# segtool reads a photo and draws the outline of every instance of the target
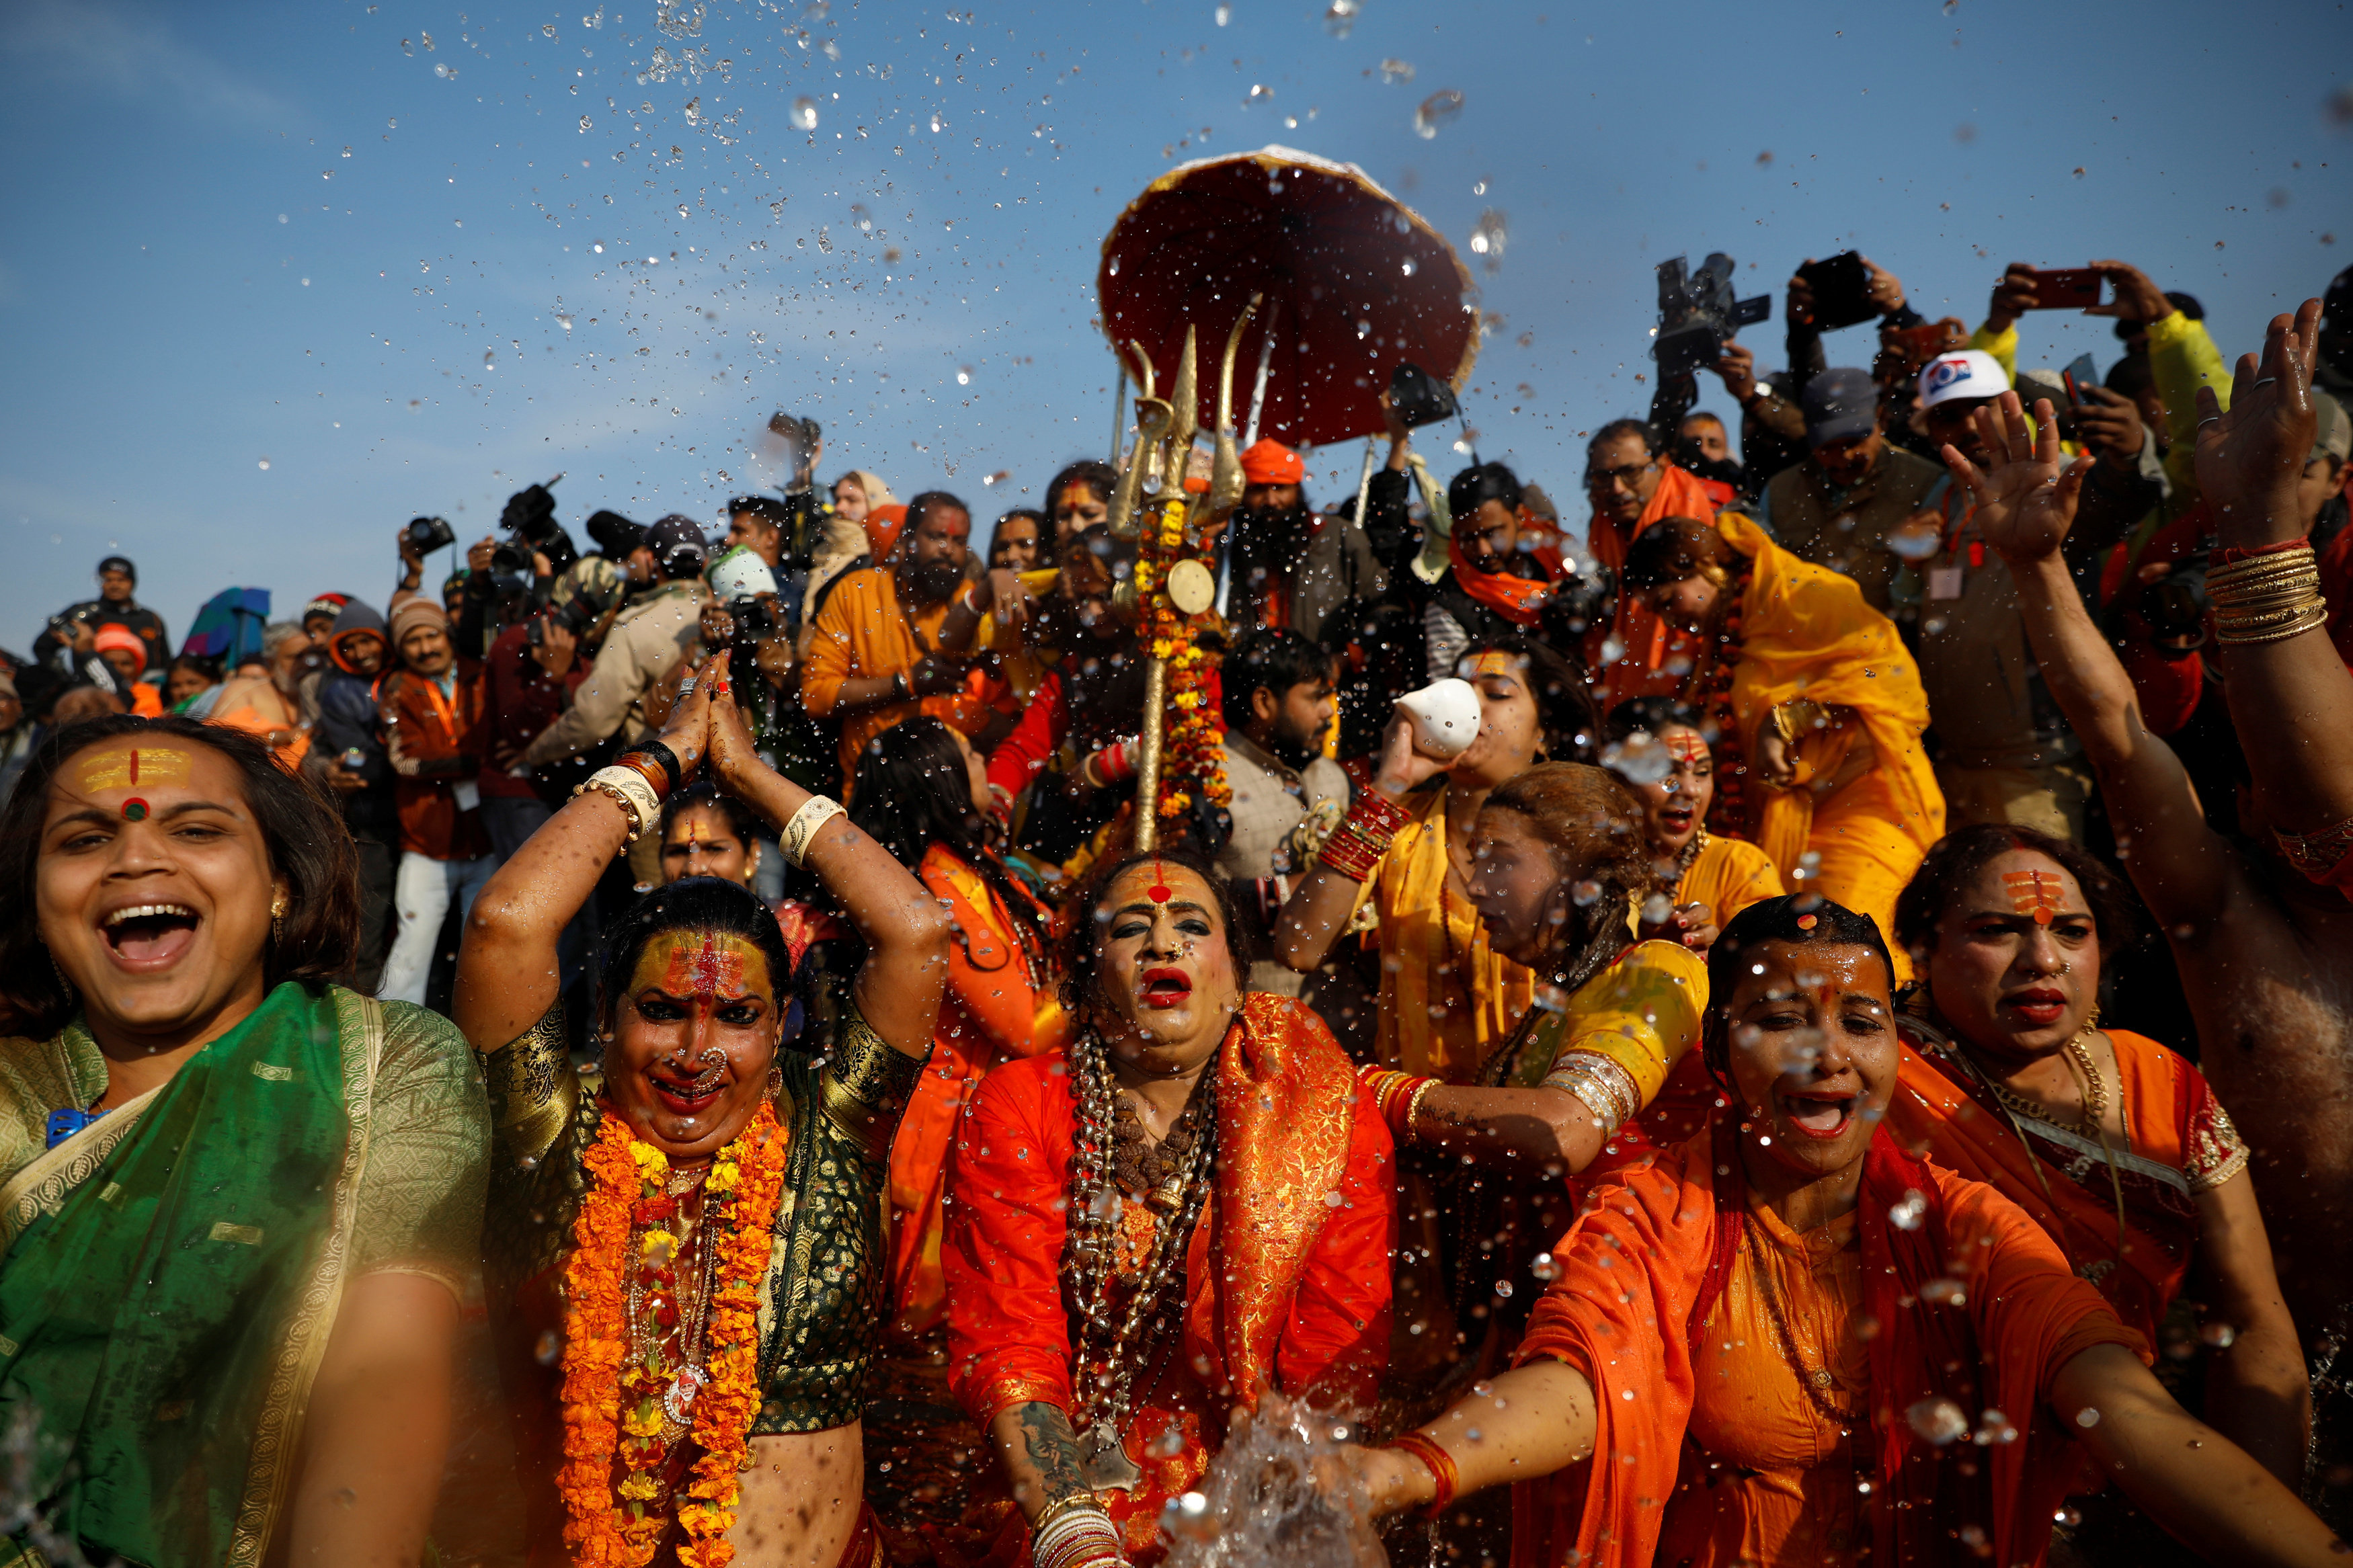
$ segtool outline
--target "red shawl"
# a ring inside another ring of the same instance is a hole
[[[1860,1199],[1864,1313],[1880,1327],[1870,1342],[1873,1426],[1880,1463],[1873,1563],[1905,1568],[1950,1561],[1955,1532],[1973,1525],[1984,1531],[1999,1564],[2041,1563],[2055,1510],[2077,1474],[2071,1443],[2048,1415],[2044,1397],[2056,1370],[2090,1345],[2114,1342],[2147,1352],[2032,1221],[1994,1190],[1905,1155],[1883,1131],[1867,1152]],[[1514,1568],[1555,1568],[1568,1562],[1636,1568],[1651,1563],[1666,1510],[1691,1482],[1679,1477],[1694,1390],[1691,1336],[1702,1331],[1736,1260],[1748,1207],[1734,1123],[1723,1121],[1685,1143],[1595,1184],[1580,1217],[1553,1253],[1562,1270],[1535,1309],[1516,1363],[1551,1356],[1586,1374],[1596,1392],[1595,1459],[1514,1490]],[[1951,1398],[1975,1427],[1981,1411],[2000,1409],[2021,1433],[2015,1443],[1936,1448],[1915,1435],[1904,1415],[1917,1400]],[[1915,1229],[1890,1223],[1890,1208],[1916,1193],[1927,1205]],[[1947,1276],[1960,1284],[1960,1300],[1931,1305],[1922,1289]]]

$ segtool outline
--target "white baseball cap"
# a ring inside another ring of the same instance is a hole
[[[736,598],[777,593],[774,576],[765,561],[747,547],[739,545],[723,553],[708,570],[707,577],[721,605],[727,605]]]
[[[1926,408],[1957,399],[1989,399],[2012,390],[2010,377],[1993,355],[1979,350],[1963,350],[1937,356],[1924,368],[1917,379],[1921,407]]]

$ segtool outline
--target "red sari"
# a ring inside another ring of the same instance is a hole
[[[1197,1484],[1222,1441],[1225,1411],[1271,1389],[1327,1405],[1369,1407],[1388,1346],[1396,1184],[1392,1139],[1368,1095],[1357,1094],[1353,1068],[1320,1019],[1295,999],[1252,993],[1219,1050],[1215,1185],[1187,1249],[1182,1333],[1148,1384],[1139,1378],[1123,1444],[1144,1475],[1135,1489],[1103,1494],[1134,1563],[1156,1561],[1162,1504]],[[1061,1271],[1076,1106],[1063,1052],[1004,1064],[985,1078],[955,1150],[944,1258],[951,1386],[975,1424],[985,1430],[999,1413],[1035,1401],[1071,1410],[1073,1351]],[[1027,1563],[1028,1526],[999,1482],[998,1497],[970,1521],[996,1536],[987,1562]],[[1150,1225],[1146,1205],[1125,1203],[1123,1223]]]
[[[1875,1323],[1863,1353],[1875,1490],[1868,1511],[1874,1564],[1908,1568],[1956,1560],[1955,1535],[1977,1531],[1999,1565],[2042,1563],[2056,1508],[2076,1475],[2075,1452],[2045,1409],[2052,1377],[2073,1354],[2104,1342],[2146,1351],[2034,1223],[1994,1190],[1905,1155],[1883,1131],[1866,1154],[1859,1206],[1860,1312]],[[1711,1428],[1717,1404],[1744,1391],[1694,1376],[1703,1336],[1741,1258],[1749,1205],[1733,1125],[1721,1121],[1707,1132],[1595,1184],[1585,1211],[1553,1253],[1561,1271],[1536,1308],[1516,1361],[1555,1358],[1585,1374],[1595,1389],[1595,1459],[1514,1489],[1514,1568],[1650,1564],[1666,1530],[1680,1542],[1709,1540],[1715,1532],[1688,1515],[1725,1510],[1715,1489],[1746,1483],[1711,1462],[1691,1433]],[[1989,1409],[2007,1413],[2016,1441],[1936,1448],[1916,1435],[1905,1413],[1927,1399],[1953,1400],[1972,1430]],[[1925,1205],[1912,1229],[1890,1222],[1890,1209],[1916,1194]],[[1730,1564],[1730,1556],[1702,1550],[1692,1568]]]

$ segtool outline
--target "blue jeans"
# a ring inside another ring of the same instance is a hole
[[[496,856],[444,861],[416,852],[403,852],[396,875],[394,902],[399,923],[378,994],[384,999],[424,1005],[436,944],[453,900],[458,902],[461,922],[500,862]]]

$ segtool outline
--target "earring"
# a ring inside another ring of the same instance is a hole
[[[282,941],[282,923],[289,906],[289,900],[281,890],[274,897],[271,909],[271,932],[273,942]]]

